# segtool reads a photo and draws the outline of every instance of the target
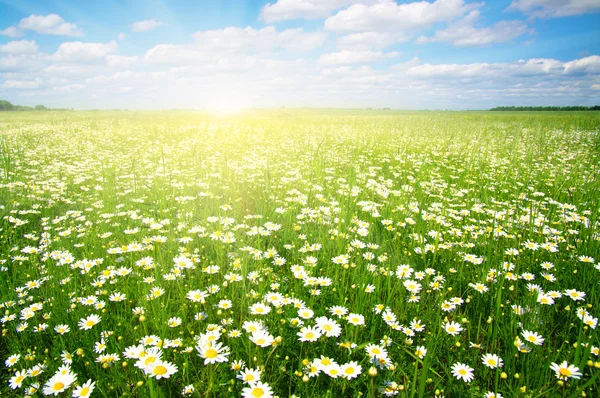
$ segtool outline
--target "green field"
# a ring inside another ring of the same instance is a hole
[[[544,397],[599,396],[600,346],[597,323],[600,312],[600,112],[417,112],[280,109],[220,117],[200,112],[8,112],[0,115],[0,317],[0,396],[72,395],[152,397],[182,396],[223,397],[383,397]]]

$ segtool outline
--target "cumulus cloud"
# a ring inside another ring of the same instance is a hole
[[[518,10],[531,17],[544,18],[557,18],[577,15],[581,15],[587,13],[600,12],[600,1],[594,0],[513,0],[507,10]]]
[[[361,64],[378,62],[384,60],[393,58],[397,56],[398,52],[388,52],[364,50],[360,51],[343,50],[338,52],[323,54],[319,59],[319,64],[324,65],[334,65],[355,64],[359,63]]]
[[[40,79],[36,79],[36,80],[27,81],[17,80],[6,80],[2,85],[3,88],[8,89],[35,89],[40,87],[41,83],[42,83]]]
[[[268,23],[297,19],[315,19],[327,17],[334,11],[357,2],[357,0],[278,0],[275,4],[269,3],[262,8],[260,16],[263,20]],[[373,1],[362,1],[362,3],[368,3]]]
[[[145,32],[156,28],[162,25],[163,25],[163,23],[159,21],[157,21],[153,19],[150,19],[146,20],[138,21],[130,25],[131,30],[134,32]]]
[[[117,43],[114,40],[108,43],[101,43],[71,42],[62,43],[53,55],[53,59],[58,63],[96,63],[104,61],[107,56],[116,52],[118,47]]]
[[[394,44],[407,41],[408,39],[405,35],[396,33],[384,32],[363,32],[359,33],[354,33],[340,37],[336,42],[336,46],[341,49],[357,50],[358,49],[370,49],[374,48],[378,49],[382,49]]]
[[[462,0],[437,0],[432,3],[422,1],[402,4],[398,4],[392,0],[385,0],[372,4],[355,4],[339,12],[325,21],[325,28],[332,31],[345,32],[360,32],[379,31],[402,32],[430,26],[436,23],[452,21],[464,15],[471,10],[481,7],[483,3],[473,3],[467,4]]]
[[[308,51],[320,46],[323,42],[326,36],[321,32],[304,32],[303,28],[293,29],[288,29],[278,32],[275,27],[269,26],[262,29],[230,27],[218,30],[200,31],[193,34],[197,48],[221,51],[242,51],[246,50],[267,51],[282,48],[294,51]]]
[[[33,14],[28,17],[22,19],[19,24],[19,28],[22,30],[31,30],[37,33],[42,34],[65,36],[83,36],[83,31],[74,24],[65,22],[63,18],[56,14],[51,14],[43,16]]]
[[[35,41],[19,40],[21,41],[12,41],[0,46],[0,53],[17,54],[33,54],[37,52],[38,47]]]
[[[494,43],[503,43],[510,42],[528,32],[528,26],[524,22],[515,20],[505,21],[500,21],[491,26],[479,28],[475,26],[478,20],[480,15],[478,10],[473,10],[464,18],[451,24],[445,29],[436,31],[435,35],[431,37],[420,36],[416,42],[418,43],[441,42],[447,42],[457,47],[483,46]]]
[[[23,36],[23,33],[17,28],[12,26],[1,30],[0,31],[0,35],[9,36],[7,37],[15,38]]]
[[[597,77],[600,73],[600,56],[591,56],[567,62],[545,58],[536,58],[509,63],[482,63],[460,64],[424,64],[413,66],[406,70],[406,74],[411,77],[427,79],[442,79],[450,81],[459,78],[467,78],[477,81],[493,79],[498,83],[503,83],[508,79],[526,79],[531,82],[544,78],[567,79],[572,75],[583,75],[589,77]]]

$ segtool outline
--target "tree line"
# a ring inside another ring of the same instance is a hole
[[[592,107],[580,106],[501,106],[490,109],[490,111],[596,111],[600,110],[600,105],[590,106]]]
[[[34,111],[55,110],[59,110],[57,109],[47,108],[46,106],[42,105],[37,105],[34,107],[18,105],[15,105],[5,100],[0,100],[0,112],[3,111]]]

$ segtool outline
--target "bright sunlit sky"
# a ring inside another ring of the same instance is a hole
[[[595,105],[600,103],[600,0],[430,0],[426,1],[360,0],[190,0],[68,1],[0,0],[0,97],[15,104],[84,109],[155,109],[186,108],[231,109],[251,107],[385,107],[404,109],[481,109],[501,105]]]

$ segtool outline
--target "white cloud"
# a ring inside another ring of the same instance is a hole
[[[336,46],[341,49],[357,50],[362,49],[370,49],[374,48],[378,49],[382,49],[394,44],[407,41],[407,37],[399,33],[381,32],[362,32],[360,33],[354,33],[340,37],[336,42]]]
[[[480,15],[478,10],[472,10],[465,18],[451,24],[445,29],[436,31],[434,37],[428,37],[422,36],[417,39],[416,43],[443,42],[447,42],[457,47],[483,46],[493,43],[504,43],[509,42],[527,33],[528,27],[524,22],[515,20],[507,21],[500,21],[489,27],[479,28],[475,26],[478,20]]]
[[[36,79],[36,80],[29,81],[13,80],[7,80],[3,83],[2,87],[6,89],[35,89],[40,87],[41,83],[42,83],[40,79]]]
[[[268,23],[297,19],[315,19],[327,17],[334,11],[357,2],[357,0],[278,0],[275,4],[269,3],[265,5],[261,11],[261,18]],[[362,3],[373,2],[371,1],[362,1]]]
[[[464,15],[473,9],[481,7],[482,3],[473,3],[467,4],[462,0],[437,0],[432,3],[425,1],[399,4],[391,0],[383,0],[372,5],[358,4],[353,5],[346,9],[339,12],[325,21],[325,29],[342,32],[357,32],[380,31],[403,32],[425,27],[441,22],[451,21]]]
[[[206,31],[199,31],[193,34],[198,49],[202,49],[222,51],[244,51],[248,50],[261,51],[268,51],[280,48],[295,51],[308,51],[320,46],[323,42],[326,36],[321,32],[304,32],[303,28],[293,29],[289,29],[278,32],[274,27],[269,26],[258,30],[251,27],[242,28],[234,27],[228,27],[223,29]]]
[[[23,33],[17,28],[12,26],[1,30],[0,31],[0,35],[9,36],[7,37],[15,38],[23,36]]]
[[[361,51],[343,50],[339,52],[323,54],[319,59],[319,64],[324,65],[339,65],[363,63],[361,64],[377,62],[395,57],[399,54],[396,52],[388,52],[363,50]]]
[[[600,56],[595,55],[567,62],[564,65],[565,68],[564,73],[572,75],[599,74],[600,74]]]
[[[119,40],[123,40],[128,36],[125,33],[121,32],[118,35],[117,39]]]
[[[148,19],[150,20],[146,20],[138,21],[130,25],[132,31],[135,32],[145,32],[156,28],[162,25],[163,25],[163,23],[159,21],[157,21],[153,19]]]
[[[139,57],[135,56],[130,56],[110,55],[106,55],[106,59],[108,66],[115,68],[127,68],[135,64],[139,61]]]
[[[544,18],[555,18],[579,15],[600,11],[600,1],[596,0],[513,0],[507,10],[518,10],[531,17]]]
[[[406,74],[412,77],[431,79],[442,79],[448,81],[459,78],[465,78],[477,80],[485,80],[494,79],[498,82],[503,82],[507,79],[527,79],[534,83],[536,79],[550,78],[565,79],[572,75],[582,75],[589,76],[600,75],[600,56],[591,56],[567,62],[544,58],[536,58],[509,63],[482,63],[460,64],[424,64],[413,66],[406,70]]]
[[[118,46],[115,40],[108,43],[95,43],[73,42],[66,42],[61,44],[53,56],[54,60],[59,63],[94,63],[103,62],[107,56],[117,51]]]
[[[84,32],[74,24],[65,22],[63,18],[56,14],[51,14],[43,16],[33,14],[28,17],[21,20],[18,27],[23,30],[31,30],[37,33],[44,34],[66,36],[82,36]]]
[[[38,53],[33,54],[25,53],[19,54],[8,54],[5,56],[0,57],[0,72],[20,72],[40,70],[48,63],[48,57],[46,54]]]
[[[37,52],[37,45],[35,41],[19,40],[21,41],[12,41],[0,46],[0,53],[17,54],[33,54]]]

